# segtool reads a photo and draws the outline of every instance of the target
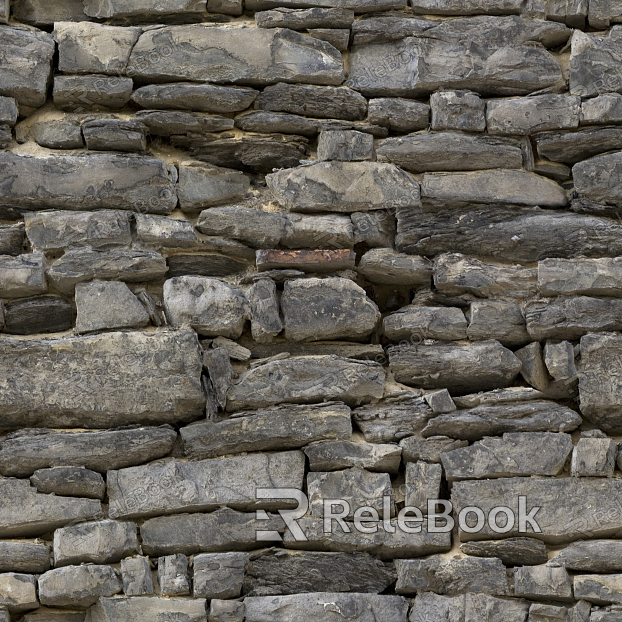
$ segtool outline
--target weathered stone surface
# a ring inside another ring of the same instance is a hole
[[[11,12],[16,20],[39,27],[53,26],[54,22],[63,21],[82,21],[88,19],[84,12],[84,6],[82,0],[59,0],[51,5],[42,0],[14,0],[11,4]]]
[[[101,151],[141,152],[146,150],[146,140],[147,126],[136,120],[129,121],[114,119],[96,119],[83,122],[82,131],[87,149]]]
[[[583,258],[575,259],[557,259],[551,258],[538,262],[538,289],[544,296],[573,295],[598,296],[607,296],[618,297],[622,296],[622,281],[618,275],[619,268],[622,264],[622,259],[618,258],[587,259]]]
[[[476,171],[461,173],[425,173],[421,185],[421,195],[425,205],[430,205],[436,209],[459,204],[471,203],[521,205],[547,207],[564,207],[568,201],[565,191],[554,181],[529,172],[514,170],[497,170],[491,171]]]
[[[163,5],[155,0],[143,0],[139,2],[124,0],[108,0],[104,3],[94,0],[87,0],[84,4],[84,12],[89,16],[99,18],[116,18],[136,16],[151,16],[155,17],[161,14],[174,13],[201,13],[205,11],[205,2],[202,0],[172,0]]]
[[[620,163],[622,163],[622,152],[596,156],[573,166],[573,177],[575,181],[575,186],[580,195],[591,201],[618,206],[622,205],[622,175],[620,171]]]
[[[411,507],[418,508],[423,515],[428,514],[428,501],[432,499],[438,499],[440,496],[440,491],[443,474],[443,468],[438,464],[431,464],[423,462],[413,463],[411,462],[406,464],[405,480],[405,507]]]
[[[200,384],[201,365],[196,334],[190,330],[152,333],[142,332],[117,332],[85,337],[78,337],[53,340],[18,340],[6,338],[0,341],[2,368],[0,384],[0,410],[5,428],[31,426],[84,427],[103,427],[133,423],[164,423],[194,420],[202,414],[206,402]]]
[[[144,553],[153,556],[181,552],[188,555],[201,552],[219,552],[249,550],[265,547],[265,542],[257,540],[257,531],[272,530],[283,532],[286,526],[279,516],[270,515],[268,520],[258,519],[255,513],[241,513],[228,508],[222,508],[210,514],[183,514],[171,516],[163,516],[146,520],[141,527],[141,537]]]
[[[399,285],[429,285],[432,271],[431,265],[426,258],[398,253],[388,248],[379,248],[367,251],[360,259],[357,271],[370,281],[378,284]]]
[[[255,20],[258,27],[263,28],[288,28],[294,30],[301,30],[319,28],[350,28],[354,20],[354,13],[353,9],[331,8],[321,8],[317,7],[306,9],[293,9],[278,7],[267,11],[260,11],[255,14]]]
[[[607,537],[618,532],[622,527],[622,522],[618,512],[611,512],[622,484],[615,479],[601,478],[519,478],[458,482],[453,483],[451,499],[456,516],[464,506],[476,506],[482,509],[487,517],[491,509],[498,506],[508,506],[517,517],[519,496],[527,496],[525,516],[534,506],[542,508],[535,515],[535,520],[542,533],[534,533],[532,524],[526,520],[526,532],[519,535],[519,520],[503,537],[532,535],[547,543],[556,544],[568,542],[587,537]],[[493,539],[500,537],[486,524],[480,532],[472,534],[460,530],[461,541]],[[606,514],[586,512],[585,507],[599,507]],[[582,499],[581,503],[575,503],[575,499]]]
[[[190,579],[188,573],[189,562],[187,556],[182,554],[174,554],[158,558],[158,565],[157,576],[161,595],[166,597],[175,596],[184,596],[190,594]]]
[[[468,91],[445,91],[441,90],[432,94],[430,98],[430,103],[432,115],[431,130],[457,130],[477,132],[484,132],[486,128],[485,102],[475,93]]]
[[[357,553],[285,551],[281,549],[269,549],[264,552],[252,555],[247,568],[243,590],[246,597],[316,592],[330,589],[334,592],[381,593],[395,581],[396,575],[392,564],[382,562],[365,553]]]
[[[460,253],[511,261],[534,262],[548,257],[571,258],[579,256],[596,257],[613,257],[622,255],[622,244],[619,239],[622,227],[612,219],[586,215],[559,213],[534,209],[512,209],[496,206],[480,207],[458,211],[453,208],[428,214],[412,209],[397,209],[398,223],[396,243],[399,251],[411,254],[431,256],[447,252]]]
[[[523,155],[520,143],[517,140],[457,132],[445,132],[433,133],[423,132],[397,138],[389,138],[379,143],[376,151],[379,162],[391,162],[411,172],[442,171],[456,171],[506,168],[504,169],[523,168]]]
[[[593,603],[602,605],[615,603],[616,604],[622,603],[622,575],[616,574],[612,575],[578,575],[574,577],[574,591],[577,598],[583,599]]]
[[[32,134],[33,138],[37,144],[43,147],[54,149],[79,149],[85,147],[80,124],[77,120],[68,120],[64,121],[58,120],[53,122],[47,121],[36,123],[32,126]]]
[[[421,433],[427,437],[451,434],[452,437],[470,440],[478,440],[484,437],[514,432],[571,432],[581,424],[581,417],[573,410],[555,402],[540,400],[499,404],[485,404],[435,417],[429,421]]]
[[[375,303],[368,297],[363,289],[348,279],[333,277],[325,279],[313,278],[286,281],[281,299],[285,337],[295,341],[313,341],[333,339],[343,339],[362,340],[369,336],[380,319],[380,313]]]
[[[266,176],[266,182],[280,204],[294,211],[305,212],[321,211],[344,212],[363,211],[386,208],[392,206],[417,207],[420,203],[419,186],[410,175],[391,164],[370,162],[321,162],[307,166],[282,170]],[[352,184],[353,179],[357,180],[357,184]]]
[[[513,347],[527,343],[531,339],[526,328],[524,314],[518,302],[508,301],[487,300],[480,302],[476,301],[471,303],[466,314],[469,322],[466,332],[469,339],[474,341],[491,339],[495,339],[507,347]]]
[[[245,608],[243,602],[228,600],[212,599],[210,603],[209,610],[208,622],[244,622]]]
[[[387,316],[383,320],[382,329],[385,336],[392,341],[413,340],[419,342],[424,339],[455,340],[466,339],[467,321],[462,310],[454,307],[429,307],[407,306],[392,314]]]
[[[115,211],[78,212],[55,210],[35,213],[31,212],[24,215],[27,238],[35,249],[44,251],[57,250],[87,246],[93,248],[106,248],[131,244],[131,236],[129,216],[127,212]]]
[[[514,591],[516,595],[537,600],[548,599],[563,600],[572,600],[572,587],[570,579],[565,568],[543,565],[540,566],[526,566],[515,569],[514,576]]]
[[[26,613],[22,620],[25,622],[85,622],[86,615],[86,611],[78,612],[56,611],[47,609],[49,610],[37,610],[30,613]]]
[[[177,199],[171,173],[161,160],[146,156],[103,154],[39,158],[9,153],[0,153],[0,179],[12,179],[12,184],[3,184],[0,193],[0,205],[9,205],[32,209],[57,208],[84,210],[103,208],[137,210],[142,209],[155,213],[168,214],[176,207]],[[114,185],[108,182],[114,178]]]
[[[252,285],[248,293],[248,298],[251,309],[251,332],[254,340],[261,343],[269,343],[283,328],[279,310],[279,300],[277,294],[275,281],[269,279],[261,279]]]
[[[136,113],[135,118],[147,126],[150,134],[158,136],[169,136],[181,134],[215,132],[233,129],[234,125],[233,119],[218,115],[213,115],[200,112],[188,112],[181,110],[141,110]]]
[[[0,443],[0,472],[7,477],[29,477],[38,469],[63,465],[82,466],[99,472],[131,466],[163,457],[170,453],[177,435],[169,426],[156,427],[86,432],[60,432],[48,430],[33,430],[23,429],[4,438]]]
[[[334,356],[303,356],[267,362],[242,374],[237,382],[230,389],[227,400],[227,409],[233,411],[246,408],[260,408],[281,403],[314,403],[334,399],[343,401],[350,405],[356,405],[382,397],[384,388],[385,372],[380,364],[367,361],[360,361]]]
[[[365,442],[344,440],[328,441],[311,444],[303,449],[309,461],[311,471],[332,471],[346,469],[352,467],[359,467],[371,471],[385,472],[395,474],[399,471],[402,449],[394,444],[373,444]]]
[[[577,163],[607,151],[622,149],[622,128],[615,126],[588,128],[572,132],[545,132],[535,135],[534,139],[539,155],[553,161],[571,164]]]
[[[309,36],[328,42],[330,44],[338,50],[342,52],[348,50],[350,35],[350,29],[348,28],[341,29],[319,28],[309,29],[307,32]]]
[[[561,473],[572,450],[572,440],[570,435],[549,433],[505,433],[502,438],[488,437],[468,447],[460,448],[443,454],[441,458],[447,479],[451,481],[461,479],[478,479],[530,475],[553,476]]]
[[[101,474],[89,470],[82,467],[71,467],[62,466],[38,470],[31,476],[30,481],[37,491],[42,493],[73,497],[83,497],[103,500],[105,493],[105,483]]]
[[[45,572],[50,566],[50,549],[48,545],[41,543],[36,543],[19,541],[17,542],[4,542],[0,543],[0,572],[37,573]]]
[[[399,444],[402,449],[402,456],[405,463],[422,461],[430,463],[441,463],[441,458],[443,454],[458,448],[468,446],[468,441],[462,440],[457,440],[443,436],[437,436],[425,439],[415,436],[411,436],[401,440]]]
[[[169,268],[167,276],[171,277],[190,276],[222,277],[239,274],[244,272],[248,269],[249,265],[248,261],[241,260],[225,255],[217,253],[193,253],[191,254],[177,254],[169,257],[167,263]]]
[[[20,106],[31,109],[40,107],[45,103],[48,87],[51,80],[52,58],[55,51],[55,46],[53,38],[45,32],[20,27],[0,26],[0,49],[4,60],[0,72],[0,95],[14,98]],[[29,58],[28,64],[23,62],[23,58]]]
[[[59,71],[70,74],[97,74],[118,75],[126,72],[132,50],[139,40],[141,29],[133,27],[129,28],[108,26],[87,22],[56,22],[54,26],[54,34],[58,47],[59,58],[58,65]]]
[[[565,95],[541,95],[532,97],[488,102],[486,112],[486,121],[488,132],[492,134],[529,134],[549,130],[573,129],[578,127],[581,103],[580,97],[569,97]]]
[[[522,4],[519,0],[502,0],[501,2],[490,0],[483,0],[483,2],[476,2],[472,0],[413,0],[412,4],[414,12],[418,13],[440,15],[468,15],[482,13],[493,15],[521,14]]]
[[[529,617],[527,622],[555,622],[559,621],[563,622],[567,622],[568,618],[568,608],[540,603],[532,603],[529,609]]]
[[[467,555],[481,557],[490,557],[499,558],[505,566],[530,566],[547,563],[548,557],[546,546],[540,541],[533,538],[517,537],[519,538],[509,538],[505,540],[477,542],[466,542],[460,546],[461,552]]]
[[[258,91],[251,88],[224,86],[212,84],[193,84],[189,82],[181,82],[166,84],[153,84],[141,87],[135,90],[131,98],[132,102],[144,108],[163,110],[185,110],[220,113],[227,113],[245,110],[250,106],[258,95]]]
[[[109,598],[101,597],[89,612],[91,622],[112,622],[122,619],[132,622],[165,622],[169,620],[182,620],[186,622],[204,622],[206,615],[206,599],[189,599],[134,597],[115,597]]]
[[[114,563],[126,557],[140,552],[136,525],[132,522],[104,520],[84,523],[59,529],[54,532],[54,566],[77,565],[83,563],[93,563],[97,564]]]
[[[128,103],[132,94],[133,86],[133,79],[116,76],[108,76],[103,74],[86,75],[54,76],[53,97],[54,104],[57,108],[71,112],[81,112],[85,110],[114,109],[120,109]]]
[[[238,338],[242,332],[246,321],[249,317],[249,305],[242,292],[217,279],[191,276],[180,276],[165,281],[163,294],[164,308],[169,322],[174,326],[190,326],[202,335],[215,337],[220,336]]]
[[[557,181],[567,181],[571,176],[571,168],[561,163],[552,162],[548,160],[536,160],[533,164],[533,171],[537,174],[545,176]]]
[[[198,244],[198,236],[193,226],[189,221],[146,214],[135,214],[136,237],[139,242],[144,245],[165,248],[195,248]]]
[[[410,132],[427,128],[430,121],[430,105],[406,99],[400,98],[378,98],[368,100],[368,113],[367,120],[371,123],[386,127],[394,131],[403,132]]]
[[[144,517],[188,511],[210,511],[224,505],[237,509],[245,509],[291,507],[291,501],[277,500],[256,500],[255,490],[262,487],[293,488],[301,489],[304,472],[304,454],[295,451],[269,454],[255,454],[195,462],[172,462],[136,467],[108,472],[109,517],[120,518],[139,516]],[[142,496],[142,492],[147,484],[156,492],[152,495]]]
[[[521,363],[512,353],[497,342],[491,341],[469,345],[416,345],[394,346],[388,349],[391,370],[397,381],[410,385],[428,389],[441,388],[448,388],[451,394],[463,394],[468,392],[483,391],[510,385],[520,370]]]
[[[347,619],[353,622],[366,622],[376,619],[381,619],[385,622],[406,622],[408,605],[402,597],[371,594],[316,592],[318,593],[288,595],[277,597],[245,597],[246,622],[293,622],[304,617],[309,622],[337,622]]]
[[[21,223],[13,225],[0,225],[0,254],[5,255],[18,255],[23,251],[24,235],[24,225]]]
[[[128,74],[145,81],[163,81],[186,80],[190,81],[255,85],[267,85],[282,81],[326,85],[339,85],[344,79],[343,60],[340,53],[329,44],[286,29],[244,29],[197,25],[169,26],[143,32],[133,49],[127,67]],[[173,52],[166,55],[157,52],[165,44]],[[278,56],[273,53],[274,49],[280,49]],[[221,62],[224,57],[228,59],[226,63]]]
[[[581,116],[580,121],[582,125],[617,124],[622,123],[622,95],[618,93],[605,93],[596,97],[583,101],[581,105]]]
[[[19,112],[17,101],[12,97],[8,97],[0,96],[0,124],[12,127],[17,123]]]
[[[247,10],[260,10],[269,9],[277,7],[302,8],[307,8],[311,6],[316,6],[330,8],[352,9],[357,13],[365,13],[383,11],[388,11],[392,9],[403,9],[407,3],[403,0],[364,0],[361,2],[354,2],[351,0],[313,0],[313,3],[308,0],[248,0],[248,4],[245,5]]]
[[[211,599],[219,599],[236,598],[240,596],[245,574],[245,569],[249,560],[248,553],[233,552],[231,553],[214,553],[197,555],[194,559],[194,570],[193,593],[195,597],[200,596]]]
[[[370,15],[356,21],[352,25],[352,44],[356,46],[373,43],[382,43],[400,40],[407,37],[420,35],[424,31],[437,25],[439,22],[414,17],[400,13],[386,13],[379,15]]]
[[[576,376],[577,372],[575,364],[574,346],[569,341],[563,341],[559,343],[546,342],[544,352],[544,358],[547,369],[554,380],[567,380]]]
[[[13,613],[17,613],[37,608],[39,604],[37,597],[35,577],[31,575],[10,572],[8,573],[0,574],[0,606]]]
[[[45,276],[45,256],[41,253],[28,253],[15,257],[8,255],[0,255],[0,298],[20,298],[45,293],[47,289],[47,282]]]
[[[184,212],[190,212],[199,211],[205,208],[238,200],[244,198],[249,188],[250,179],[239,171],[225,169],[213,166],[197,165],[187,165],[181,164],[179,168],[178,192],[180,207]]]
[[[134,557],[121,560],[121,568],[123,587],[123,591],[126,596],[138,596],[154,593],[154,588],[149,558],[145,557]]]
[[[7,302],[4,306],[4,332],[11,334],[28,334],[61,332],[71,329],[75,315],[72,305],[61,297],[51,296],[39,296]]]
[[[321,129],[322,122],[316,119],[311,119],[298,115],[281,112],[274,112],[259,110],[250,110],[237,116],[235,120],[235,126],[247,132],[293,134],[308,137],[315,137]]]
[[[290,269],[301,270],[305,272],[335,272],[353,269],[355,265],[356,253],[352,250],[292,250],[286,251],[275,249],[271,250],[257,250],[256,255],[256,266],[259,272],[280,269]]]
[[[219,422],[204,422],[182,428],[180,432],[184,446],[184,452],[192,460],[246,452],[299,448],[316,441],[349,439],[352,432],[349,407],[336,403],[332,405],[304,406],[279,406],[259,411],[253,411]]]
[[[618,553],[622,548],[622,542],[614,540],[589,540],[570,543],[555,555],[551,560],[572,571],[603,573],[619,572],[622,568]]]
[[[325,130],[320,132],[317,147],[317,159],[320,161],[328,161],[332,160],[343,161],[356,161],[373,160],[374,150],[373,136],[367,133],[350,130]]]
[[[609,611],[605,609],[606,610],[594,610],[594,611],[589,618],[590,622],[617,622],[620,618],[620,613],[619,609]],[[588,620],[588,615],[590,615],[590,605],[588,602],[587,606],[587,610],[585,613],[583,618],[579,619],[580,622],[583,622],[583,620]],[[588,601],[580,601],[585,603]]]
[[[617,450],[617,443],[612,439],[606,438],[581,438],[573,450],[571,466],[571,475],[575,477],[612,477],[615,466]]]
[[[355,410],[353,415],[356,423],[363,433],[367,442],[376,443],[397,441],[405,437],[420,433],[429,419],[433,416],[433,412],[424,399],[411,392],[403,391],[403,392],[388,396],[377,403],[364,406]]]

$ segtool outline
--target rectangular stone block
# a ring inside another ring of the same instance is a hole
[[[39,604],[37,597],[36,586],[36,580],[34,576],[25,574],[12,573],[0,574],[0,607],[8,609],[9,612],[16,613],[38,608]]]
[[[47,292],[47,281],[45,275],[46,259],[43,253],[36,252],[16,256],[0,255],[0,297],[7,299],[28,297]]]
[[[131,78],[94,74],[88,75],[55,76],[53,87],[53,100],[56,107],[63,110],[76,113],[104,108],[120,109],[128,103],[132,94],[133,82]]]
[[[622,258],[584,259],[558,259],[552,258],[543,260],[538,263],[538,289],[544,296],[574,295],[618,297],[622,296],[622,278],[620,270],[622,269]]]
[[[301,270],[307,272],[333,272],[354,269],[356,256],[353,250],[349,249],[337,250],[296,250],[288,251],[276,250],[256,250],[256,264],[258,271],[277,269],[288,269]]]
[[[50,566],[50,549],[48,545],[41,543],[22,542],[4,542],[0,543],[0,572],[38,573],[45,572]]]
[[[154,587],[150,563],[148,557],[132,557],[121,560],[121,568],[123,587],[123,591],[126,596],[140,596],[154,593]]]
[[[117,622],[122,619],[131,622],[164,622],[168,620],[182,620],[186,622],[204,622],[206,618],[206,599],[189,599],[134,597],[101,597],[89,612],[90,622]]]
[[[246,566],[249,560],[249,554],[241,552],[233,552],[229,553],[216,553],[195,555],[194,559],[193,596],[211,599],[223,599],[236,598],[240,596],[244,579]]]
[[[345,441],[327,441],[311,444],[303,449],[309,461],[311,471],[328,471],[339,470],[354,467],[359,467],[371,471],[386,472],[396,474],[399,470],[401,459],[402,449],[395,444],[374,444],[365,442],[344,440]]]
[[[25,238],[25,231],[23,223],[12,225],[0,225],[0,255],[19,255],[23,250],[23,245]]]
[[[206,12],[206,0],[169,0],[164,4],[155,0],[108,0],[104,3],[94,0],[86,0],[83,11],[89,16],[99,18],[117,18],[137,16],[151,16],[156,17],[162,14],[174,13],[189,14]]]

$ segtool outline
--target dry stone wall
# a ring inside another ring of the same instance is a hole
[[[616,0],[19,0],[0,0],[0,622],[475,622],[622,622],[622,312],[622,2]]]

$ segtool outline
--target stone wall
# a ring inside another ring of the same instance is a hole
[[[218,0],[0,0],[0,480],[0,622],[621,622],[622,618],[622,431],[622,2],[618,0],[220,0]]]

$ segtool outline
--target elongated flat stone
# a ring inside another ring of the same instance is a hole
[[[24,233],[25,231],[23,223],[21,223],[14,225],[0,225],[0,254],[5,255],[19,255],[23,250],[23,245],[25,237]]]
[[[316,441],[349,439],[352,432],[350,409],[342,404],[336,403],[332,405],[304,406],[279,406],[259,411],[253,411],[219,422],[205,422],[181,428],[181,435],[185,454],[192,460],[246,452],[286,449],[295,449]]]
[[[412,4],[414,13],[441,15],[466,15],[484,13],[492,15],[520,14],[523,3],[519,0],[484,0],[479,2],[472,0],[413,0]]]
[[[277,8],[273,10],[256,12],[255,19],[257,26],[261,28],[274,28],[279,27],[300,30],[320,28],[331,28],[335,29],[344,28],[349,29],[354,21],[354,11],[350,9],[328,8],[315,7],[308,9],[299,9]]]
[[[363,362],[336,356],[303,356],[268,362],[242,374],[237,383],[233,384],[227,396],[227,410],[234,411],[239,409],[260,408],[281,403],[315,403],[333,399],[343,401],[350,405],[365,403],[382,396],[384,391],[385,371],[380,364],[367,361]]]
[[[75,75],[65,76],[59,75],[54,77],[53,92],[54,105],[58,108],[70,112],[82,112],[86,110],[106,108],[119,109],[123,107],[129,102],[133,88],[133,81],[129,78],[99,74],[90,75]]]
[[[534,141],[539,155],[552,161],[573,164],[603,153],[609,151],[622,149],[622,128],[615,126],[595,127],[586,128],[575,131],[556,131],[544,132],[534,135]]]
[[[622,293],[622,279],[619,274],[622,266],[622,258],[584,259],[557,259],[551,258],[538,262],[538,289],[544,296],[573,295],[621,297]]]
[[[196,212],[208,207],[236,201],[244,198],[250,185],[250,179],[238,171],[212,166],[179,164],[179,171],[178,192],[180,209],[185,212]]]
[[[38,470],[30,478],[31,483],[40,492],[48,494],[55,494],[60,496],[81,497],[104,500],[106,486],[102,475],[82,467],[61,466]]]
[[[18,255],[19,256],[0,255],[0,296],[5,299],[20,298],[47,293],[47,282],[45,277],[46,259],[43,253],[36,252]]]
[[[547,549],[544,543],[534,538],[529,538],[519,537],[496,541],[466,542],[460,546],[461,552],[468,555],[480,557],[492,557],[501,559],[502,563],[507,566],[529,566],[541,564],[545,564],[548,560],[548,556]]]
[[[269,454],[255,454],[195,462],[173,462],[135,467],[108,472],[109,514],[111,518],[145,517],[191,511],[210,511],[224,505],[240,510],[261,508],[270,509],[291,507],[292,501],[276,500],[257,500],[255,494],[257,488],[292,488],[301,489],[304,472],[304,453],[295,451]],[[152,492],[144,497],[145,486]]]
[[[176,206],[177,198],[171,172],[161,160],[146,156],[103,154],[92,154],[85,156],[68,156],[43,158],[31,157],[6,152],[0,154],[0,183],[0,201],[0,205],[9,205],[32,209],[53,208],[87,210],[107,208],[143,211],[168,215]]]
[[[573,585],[576,597],[598,605],[615,604],[622,604],[622,575],[618,574],[611,575],[575,575]]]
[[[364,13],[382,11],[388,11],[392,9],[403,9],[406,5],[405,0],[364,0],[356,2],[352,0],[248,0],[246,7],[249,10],[269,9],[278,7],[299,8],[307,8],[313,6],[331,8],[354,9],[355,13]]]
[[[190,81],[255,85],[267,85],[281,81],[315,84],[338,85],[344,80],[343,60],[339,51],[326,42],[311,38],[287,29],[235,28],[195,25],[165,27],[143,33],[132,50],[127,67],[128,75],[147,81],[163,81],[186,80]],[[157,52],[164,47],[171,52],[166,55]],[[279,48],[279,54],[272,53]],[[222,58],[229,58],[224,64]]]
[[[188,330],[154,333],[143,332],[109,333],[94,336],[49,340],[1,340],[0,410],[5,428],[28,426],[84,427],[104,427],[134,423],[164,423],[197,419],[204,411],[205,401],[200,384],[201,365],[196,334]]]
[[[467,321],[461,309],[450,307],[419,307],[412,305],[403,308],[383,319],[383,332],[388,339],[398,342],[402,340],[417,339],[461,340],[466,338]]]
[[[392,444],[373,444],[365,442],[344,440],[330,441],[331,440],[311,444],[304,449],[310,464],[310,471],[328,471],[339,470],[354,467],[359,467],[371,471],[386,472],[396,474],[400,467],[402,448]]]
[[[273,250],[261,250],[256,252],[256,264],[258,271],[278,269],[294,269],[309,272],[334,272],[354,269],[356,256],[354,251],[349,249],[331,250],[300,250],[284,251],[275,249]]]
[[[80,566],[71,566],[50,570],[39,577],[38,584],[41,604],[53,607],[73,607],[83,609],[93,606],[100,597],[108,597],[121,591],[122,585],[118,572],[109,566],[101,565],[84,565]]]
[[[144,16],[155,17],[161,14],[174,13],[191,14],[204,12],[206,8],[206,4],[205,0],[171,0],[165,4],[160,3],[155,0],[142,0],[138,3],[133,0],[107,0],[103,3],[96,0],[87,0],[84,7],[84,12],[91,17],[102,18],[116,18],[136,16]]]
[[[360,260],[356,270],[368,280],[374,283],[393,285],[426,285],[430,284],[431,265],[426,258],[401,254],[387,248],[374,248],[365,253]]]
[[[125,619],[129,622],[163,622],[167,620],[182,620],[186,622],[203,622],[206,618],[206,599],[157,598],[143,597],[101,597],[89,612],[90,622],[114,622],[121,619]]]
[[[610,573],[622,571],[622,566],[618,553],[622,548],[622,542],[615,540],[593,540],[589,541],[581,541],[569,544],[556,554],[552,559],[567,569],[582,572]]]
[[[580,195],[589,200],[594,202],[617,206],[622,205],[622,174],[620,170],[622,163],[622,152],[599,155],[579,163],[573,167],[573,177],[575,181],[575,186]]]
[[[2,542],[0,545],[0,572],[41,573],[49,569],[50,565],[50,547],[45,544],[20,541],[18,542]]]

